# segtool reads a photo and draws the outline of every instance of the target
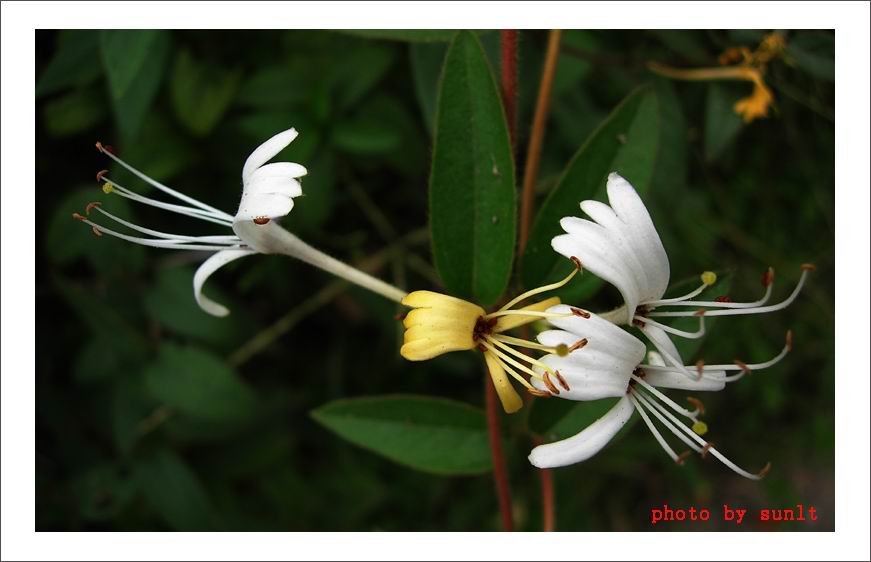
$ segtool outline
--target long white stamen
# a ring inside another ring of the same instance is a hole
[[[703,337],[705,334],[704,315],[699,315],[699,320],[700,324],[699,329],[695,332],[688,332],[665,325],[645,317],[636,315],[634,319],[648,323],[659,328],[668,333],[689,339],[697,339]]]
[[[141,172],[110,152],[104,149],[100,143],[97,143],[97,148],[104,154],[147,183],[160,190],[183,201],[201,209],[208,211],[226,219],[233,220],[231,216],[217,209],[172,189],[153,179]]]
[[[691,372],[688,368],[683,365],[682,361],[672,355],[668,350],[663,347],[654,339],[648,336],[648,340],[652,342],[663,359],[676,370],[693,380],[698,380],[698,375]]]
[[[217,235],[195,236],[189,236],[165,233],[140,226],[125,220],[109,212],[104,210],[99,206],[94,206],[93,209],[101,213],[111,219],[133,230],[159,238],[195,242],[209,242],[222,243],[241,244],[242,242],[238,236],[232,235]]]
[[[787,307],[795,300],[803,287],[809,271],[805,268],[796,287],[787,299],[777,304],[757,307],[720,310],[707,311],[705,315],[709,317],[716,316],[722,316],[752,314],[759,314],[777,311]],[[693,316],[696,312],[652,312],[648,315],[659,317],[684,317]]]
[[[118,195],[140,203],[179,214],[222,225],[223,226],[232,226],[232,220],[228,220],[198,209],[159,201],[140,195],[112,182],[107,182],[111,187],[110,193],[114,193]]]
[[[663,449],[672,459],[676,464],[679,460],[679,457],[667,443],[660,433],[652,423],[644,409],[639,403],[634,395],[630,392],[629,398],[635,408],[639,413],[647,426],[655,438]]]
[[[635,374],[630,374],[630,377],[645,388],[649,392],[655,396],[660,400],[671,407],[675,411],[691,420],[696,421],[699,413],[692,412],[678,405],[664,394]]]
[[[703,450],[674,426],[659,410],[664,410],[664,407],[659,404],[651,397],[646,397],[642,390],[636,388],[632,391],[636,398],[652,412],[662,424],[666,427],[676,436],[689,447],[696,452],[699,453]]]
[[[91,226],[100,232],[106,234],[134,243],[146,246],[166,249],[189,250],[212,251],[244,247],[238,244],[212,245],[184,244],[185,240],[168,240],[162,239],[156,240],[130,236],[118,232],[93,222],[87,219],[83,219],[82,222]]]
[[[643,304],[652,307],[665,305],[675,303],[680,303],[700,294],[710,285],[703,283],[701,286],[689,293],[680,297],[670,298],[644,302]]]
[[[769,299],[773,290],[773,282],[767,285],[765,292],[762,298],[756,301],[743,303],[711,301],[695,301],[687,300],[668,302],[666,300],[654,301],[644,304],[652,306],[682,306],[705,307],[729,309],[751,308],[760,306],[766,303]]]

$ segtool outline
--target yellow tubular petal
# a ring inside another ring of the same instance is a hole
[[[438,308],[444,310],[449,310],[464,311],[468,314],[473,314],[484,315],[484,310],[476,305],[460,299],[446,295],[430,291],[414,291],[403,298],[401,302],[405,305],[416,308]]]
[[[442,354],[454,351],[468,350],[473,348],[466,345],[466,341],[440,339],[436,340],[428,339],[418,339],[416,340],[404,343],[400,350],[400,354],[406,359],[412,361],[420,361],[427,360]]]
[[[502,366],[494,354],[485,351],[484,355],[488,370],[504,410],[509,414],[517,412],[523,406],[523,401],[511,384]]]
[[[415,326],[406,330],[404,336],[404,343],[410,343],[414,341],[426,340],[431,343],[444,342],[452,345],[461,346],[460,349],[473,349],[476,345],[472,337],[471,331],[461,331],[450,328],[441,328],[435,329],[425,326]]]
[[[516,315],[502,316],[497,318],[497,322],[492,331],[498,333],[533,322],[540,319],[541,317]],[[526,310],[539,312],[543,312],[551,307],[561,303],[559,297],[552,297],[516,310]]]
[[[419,308],[411,311],[406,315],[403,321],[404,327],[409,328],[416,326],[447,326],[451,325],[459,327],[460,325],[474,328],[475,323],[481,315],[453,310],[449,310],[430,308]]]

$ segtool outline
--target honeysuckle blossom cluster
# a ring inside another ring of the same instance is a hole
[[[97,149],[141,180],[182,203],[171,203],[147,197],[121,185],[109,177],[107,169],[97,173],[97,180],[102,183],[104,193],[121,196],[132,201],[218,225],[233,232],[203,236],[191,236],[161,232],[134,224],[104,209],[101,202],[89,203],[82,214],[74,213],[73,217],[89,225],[97,236],[108,235],[141,245],[166,249],[215,252],[197,270],[193,278],[194,297],[204,311],[215,316],[226,316],[229,309],[203,295],[203,284],[213,273],[228,263],[253,254],[282,254],[294,257],[373,291],[397,302],[405,296],[405,292],[329,256],[307,244],[278,224],[276,220],[293,210],[294,199],[302,194],[300,179],[307,174],[305,166],[290,162],[267,163],[297,137],[297,131],[292,128],[275,135],[255,149],[246,160],[242,169],[242,195],[236,215],[231,215],[166,186],[141,172],[117,156],[112,149],[97,142]],[[95,221],[93,212],[133,233],[124,233]]]

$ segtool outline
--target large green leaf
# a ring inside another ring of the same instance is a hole
[[[430,216],[434,262],[448,291],[459,297],[470,299],[485,306],[495,302],[503,292],[509,280],[514,252],[516,196],[514,186],[514,166],[504,113],[494,77],[478,39],[472,33],[462,32],[452,42],[445,59],[439,95],[430,186]]]
[[[100,33],[100,43],[103,65],[108,81],[110,95],[119,127],[123,135],[128,138],[135,137],[158,90],[164,69],[164,61],[169,51],[169,43],[168,32],[157,30],[105,30]]]
[[[243,421],[255,413],[257,402],[255,392],[238,377],[234,371],[218,358],[208,352],[191,347],[183,347],[168,343],[162,345],[156,361],[147,367],[144,373],[146,388],[154,398],[185,415],[205,421],[224,423],[235,423]]]
[[[750,94],[750,87],[744,84],[738,85],[728,85],[714,82],[708,85],[705,113],[705,129],[704,133],[705,145],[705,156],[708,161],[715,161],[723,152],[737,137],[743,126],[742,118],[734,111],[734,104],[741,98]]]
[[[428,131],[432,134],[435,126],[435,119],[440,72],[442,67],[447,46],[443,44],[433,44],[415,43],[408,46],[411,69],[413,76],[416,96]]]
[[[241,73],[240,69],[226,69],[197,60],[187,51],[182,51],[176,58],[172,74],[171,87],[171,98],[176,117],[180,123],[196,136],[204,136],[211,132],[230,105],[240,81]]]
[[[526,287],[533,287],[558,280],[568,274],[573,266],[570,261],[553,251],[550,240],[562,232],[559,222],[562,217],[580,215],[579,203],[586,199],[603,199],[607,175],[615,170],[630,182],[641,195],[645,193],[653,177],[660,140],[660,119],[658,97],[653,89],[642,87],[631,93],[593,133],[574,156],[563,173],[557,185],[543,204],[535,219],[521,264],[522,281]],[[577,279],[560,294],[567,298],[580,298],[600,286],[601,280],[588,274]]]
[[[396,395],[340,400],[332,402],[311,412],[314,419],[350,442],[384,456],[398,463],[427,472],[450,475],[483,473],[491,469],[491,454],[489,449],[485,416],[482,411],[459,402],[422,396]]]
[[[134,475],[146,501],[173,530],[196,531],[210,530],[215,528],[216,518],[212,504],[201,482],[189,466],[174,452],[163,449],[150,458],[140,460],[135,466]]]

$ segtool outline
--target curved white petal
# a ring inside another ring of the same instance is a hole
[[[293,141],[298,135],[297,131],[292,128],[275,135],[256,148],[247,159],[243,167],[242,175],[243,183],[247,183],[254,171],[258,169],[276,155]]]
[[[255,251],[246,249],[229,249],[217,252],[202,263],[195,273],[193,280],[193,285],[195,298],[199,306],[206,312],[214,316],[221,317],[225,316],[230,313],[227,308],[209,299],[202,294],[202,288],[204,283],[214,272],[228,263],[245,256],[256,253]]]
[[[671,366],[678,366],[674,363],[678,363],[683,367],[683,360],[678,350],[666,332],[659,327],[646,323],[640,329],[654,345],[664,361]]]
[[[635,408],[627,395],[622,398],[604,415],[575,436],[559,441],[535,447],[529,455],[530,463],[540,468],[553,468],[572,464],[586,460],[596,454],[611,440],[630,418]]]
[[[707,391],[722,391],[726,384],[725,371],[706,371],[701,379],[695,380],[683,373],[675,370],[661,371],[663,370],[646,370],[644,381],[656,387],[680,390]]]
[[[261,179],[277,177],[282,178],[296,179],[301,177],[307,175],[307,169],[303,166],[297,163],[289,162],[277,162],[264,165],[254,170],[247,181],[250,183]]]
[[[588,345],[576,352],[580,354],[588,347],[602,350],[622,358],[632,364],[632,369],[642,362],[644,356],[645,346],[640,340],[627,331],[595,314],[585,311],[581,311],[590,317],[578,316],[572,313],[573,307],[561,304],[548,308],[547,313],[566,314],[572,314],[570,316],[548,318],[549,323],[556,327],[575,335],[577,339],[588,338]],[[549,332],[543,332],[544,342],[550,337]]]
[[[288,196],[276,194],[244,194],[240,202],[240,206],[234,219],[234,224],[244,221],[251,222],[255,219],[265,218],[269,220],[287,215],[292,209],[294,205],[293,198]]]

